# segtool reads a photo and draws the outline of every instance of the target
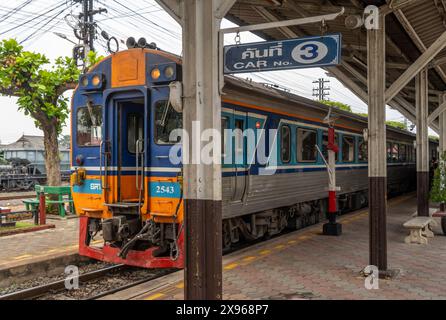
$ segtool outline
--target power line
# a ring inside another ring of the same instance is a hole
[[[24,3],[13,9],[12,9],[2,16],[0,18],[2,21],[3,22],[4,22],[10,17],[14,14],[15,14],[25,7],[25,6],[29,5],[32,1],[33,0],[28,0],[24,2]]]
[[[56,14],[51,18],[47,20],[47,22],[43,24],[36,30],[28,36],[23,40],[19,43],[22,44],[28,40],[37,33],[49,24],[60,15],[65,11],[68,9],[66,8],[64,8]]]
[[[43,15],[47,14],[56,10],[60,8],[66,4],[65,1],[61,1],[63,2],[57,6],[50,9],[44,13],[42,14],[40,14],[31,19],[25,21],[17,26],[11,28],[7,30],[0,33],[0,35],[6,34],[7,33],[18,28],[27,24],[39,18]]]

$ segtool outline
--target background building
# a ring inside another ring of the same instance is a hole
[[[0,145],[0,156],[7,161],[14,159],[24,159],[29,161],[29,163],[42,173],[46,173],[44,153],[44,141],[43,136],[24,135],[12,144]],[[60,150],[61,168],[62,171],[70,171],[70,160],[69,155],[70,153],[69,146],[62,142],[59,146]]]

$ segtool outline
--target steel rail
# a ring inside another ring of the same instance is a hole
[[[40,296],[44,295],[52,291],[59,291],[65,289],[65,279],[57,281],[26,289],[0,296],[0,300],[24,300],[36,298]],[[112,271],[126,268],[128,266],[121,264],[109,267],[108,267],[79,275],[79,284],[88,281],[100,278],[106,275]]]
[[[136,286],[156,279],[166,275],[174,272],[178,270],[171,270],[173,271],[163,272],[159,272],[159,274],[151,275],[146,278],[138,280],[122,286],[115,288],[112,289],[87,298],[84,300],[96,300],[105,297],[109,296],[118,292],[126,290]]]

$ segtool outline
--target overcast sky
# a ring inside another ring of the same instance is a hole
[[[68,14],[77,14],[80,10],[79,4],[73,5],[71,0],[3,0],[0,9],[0,39],[15,38],[28,50],[42,53],[52,60],[60,56],[71,56],[73,44],[57,36],[54,32],[61,33],[67,36],[71,41],[78,42],[64,18]],[[136,38],[145,37],[148,42],[156,42],[161,49],[181,55],[181,27],[152,0],[95,0],[95,8],[107,8],[108,12],[95,17],[100,28],[124,42],[128,37],[132,36]],[[300,70],[267,72],[243,75],[244,78],[251,78],[255,81],[279,84],[295,93],[312,99],[313,81],[321,77],[327,78],[324,70],[317,68]],[[35,127],[33,120],[17,110],[16,98],[0,97],[0,140],[2,144],[14,141],[23,134],[42,135],[41,131]],[[334,78],[329,78],[331,82],[330,100],[339,101],[350,105],[355,112],[367,113],[367,106],[357,97]],[[241,38],[241,43],[260,41],[261,39],[250,33],[242,33]],[[404,120],[398,111],[387,109],[387,120]],[[101,39],[97,46],[100,55],[107,55],[104,43]],[[235,35],[226,35],[225,44],[233,44]],[[233,26],[229,21],[223,21],[223,27]],[[69,134],[69,122],[64,129],[64,134]],[[121,43],[121,50],[125,49],[125,45]]]

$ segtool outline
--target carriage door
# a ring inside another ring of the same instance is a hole
[[[236,111],[235,110],[233,120],[234,136],[234,140],[232,146],[233,150],[234,164],[234,170],[233,181],[232,185],[234,186],[233,192],[232,201],[242,201],[245,193],[247,174],[247,143],[246,139],[242,133],[247,129],[247,113]]]
[[[118,103],[118,118],[117,125],[118,151],[117,161],[118,167],[118,179],[117,198],[120,203],[125,204],[129,204],[133,203],[138,204],[141,197],[142,202],[144,199],[143,186],[144,188],[144,159],[146,156],[144,144],[144,99],[139,100],[123,101]]]

